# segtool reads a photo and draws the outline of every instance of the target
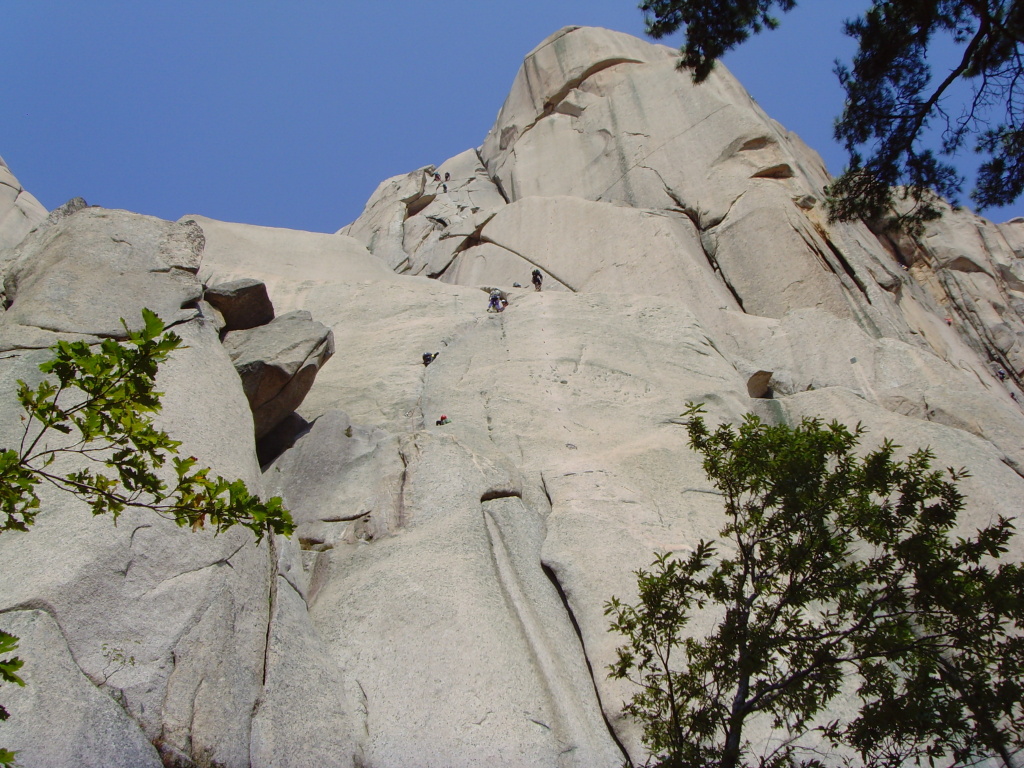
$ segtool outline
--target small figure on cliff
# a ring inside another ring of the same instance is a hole
[[[422,358],[424,367],[428,366],[433,360],[437,358],[439,353],[435,352],[435,353],[424,352]]]
[[[1005,382],[1007,378],[1007,373],[1003,368],[999,368],[996,372],[997,377],[999,378],[1001,382]]]
[[[450,173],[448,172],[446,172],[444,176],[444,181],[446,182],[450,180]]]
[[[437,426],[445,425],[449,423],[449,420],[447,416],[442,414],[440,418],[436,422]]]
[[[500,291],[497,289],[493,289],[490,293],[489,302],[487,310],[488,311],[502,312],[505,306]]]
[[[435,182],[440,182],[441,178],[439,173],[435,172],[433,175],[433,178]]]
[[[952,324],[952,320],[950,317],[946,317],[945,320],[947,326],[951,326]]]
[[[443,182],[442,187],[444,192],[447,193],[448,191],[447,184],[444,184]]]
[[[539,292],[542,288],[543,276],[539,269],[534,269],[532,273],[532,282],[535,288],[535,290]]]
[[[522,287],[520,283],[518,282],[514,282],[513,284],[513,288],[520,288]]]

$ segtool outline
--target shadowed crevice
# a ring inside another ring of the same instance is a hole
[[[556,591],[561,601],[565,612],[570,621],[579,642],[580,648],[590,676],[601,717],[611,738],[622,754],[624,761],[623,765],[633,768],[633,764],[627,751],[615,732],[606,714],[594,674],[593,666],[587,652],[581,629],[555,571],[545,563],[541,563],[541,569]]]

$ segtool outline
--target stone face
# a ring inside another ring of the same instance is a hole
[[[339,230],[339,234],[350,236],[361,242],[375,255],[397,272],[438,277],[449,267],[456,253],[473,239],[480,227],[506,203],[505,195],[489,176],[477,152],[468,150],[442,163],[441,167],[428,166],[401,177],[383,181],[368,202],[361,217],[355,222]],[[446,173],[451,177],[447,182],[434,180],[435,172],[443,179]]]
[[[224,327],[226,331],[244,330],[268,323],[274,319],[274,309],[267,292],[265,284],[258,280],[249,278],[208,286],[204,289],[204,299],[219,311],[224,321]]]
[[[60,338],[96,339],[120,312],[136,317],[144,299],[180,308],[199,286],[258,279],[282,317],[218,340],[220,311],[199,301],[178,326],[188,345],[159,374],[166,404],[159,418],[190,456],[285,499],[298,525],[295,537],[254,546],[246,535],[196,536],[143,513],[126,513],[115,528],[51,493],[32,533],[0,538],[0,557],[13,568],[0,608],[8,618],[45,604],[82,674],[112,703],[113,744],[128,744],[140,731],[168,763],[237,766],[512,766],[608,768],[647,760],[639,728],[621,712],[635,687],[605,676],[621,639],[609,633],[603,606],[610,597],[636,600],[635,569],[649,567],[655,552],[687,553],[723,527],[722,501],[687,444],[681,414],[688,401],[705,403],[711,423],[739,421],[751,411],[776,424],[816,417],[866,425],[865,450],[889,437],[904,448],[931,447],[938,466],[967,466],[965,535],[999,515],[1014,516],[1024,489],[1024,352],[1024,222],[993,223],[953,210],[917,239],[827,222],[818,205],[827,176],[814,153],[762,112],[723,67],[701,88],[676,70],[673,52],[611,31],[568,27],[530,52],[482,148],[383,182],[360,217],[333,236],[189,218],[177,224],[86,208],[43,225],[20,245],[0,341],[0,403],[13,403],[16,379],[36,382],[45,347]],[[81,251],[92,261],[95,288],[61,323],[49,319],[67,261]],[[107,676],[103,645],[134,648],[138,663]],[[17,410],[0,408],[0,445],[16,444],[23,428]],[[74,716],[75,698],[42,705],[41,723]],[[266,441],[262,477],[253,454],[253,410],[259,436],[287,415]],[[510,300],[500,315],[484,311],[492,287]],[[534,267],[545,274],[543,293],[529,285]],[[698,612],[692,627],[706,631],[714,617]],[[334,348],[340,358],[311,377]],[[1024,544],[1013,542],[1009,557],[1024,558]],[[424,367],[424,351],[441,353]]]
[[[35,230],[14,250],[12,262],[6,273],[4,285],[8,306],[3,322],[58,332],[85,333],[101,336],[124,337],[123,318],[131,330],[141,327],[140,307],[148,307],[169,324],[196,316],[194,304],[201,298],[201,286],[196,276],[203,247],[203,235],[197,225],[177,224],[123,211],[87,208]]]
[[[22,187],[1,157],[0,160],[0,250],[14,247],[36,226],[46,219],[47,211],[33,196]],[[0,269],[2,269],[3,260],[0,260]]]
[[[140,733],[169,762],[182,757],[229,766],[249,766],[249,717],[260,691],[268,622],[268,597],[272,568],[266,545],[256,547],[249,532],[232,530],[220,537],[183,530],[152,512],[125,510],[115,527],[109,519],[94,519],[83,505],[44,487],[40,516],[29,534],[8,533],[0,537],[0,554],[5,564],[1,613],[41,604],[54,619],[75,662],[100,699],[117,704],[121,718],[104,716],[104,741],[113,746],[136,742]],[[252,442],[251,415],[239,381],[214,329],[198,319],[175,326],[185,343],[160,370],[156,388],[164,393],[157,423],[182,443],[179,450],[228,479],[242,478],[255,493],[263,491]],[[132,250],[138,262],[197,266],[191,228],[116,212],[112,218],[130,221],[124,228],[141,227]],[[41,378],[36,365],[51,357],[46,350],[16,347],[0,361],[0,403],[14,403],[18,378],[33,384]],[[31,709],[7,723],[16,731],[30,723],[74,722],[70,698],[30,697]],[[150,293],[118,293],[116,272],[107,279],[110,302],[128,317],[139,317]],[[68,254],[84,254],[101,238],[92,226],[63,230],[60,248]],[[24,426],[19,408],[0,408],[0,446],[17,445]],[[75,303],[65,308],[67,328],[95,328],[104,308]],[[19,291],[15,299],[27,316],[48,309],[46,292]],[[42,765],[66,766],[81,765],[69,743]],[[112,672],[109,649],[121,649],[136,661]],[[60,228],[79,216],[103,213],[89,208],[52,225]],[[39,331],[50,335],[48,341],[89,336]],[[69,459],[54,466],[68,472],[79,465]],[[32,326],[11,325],[3,329],[27,329]]]
[[[58,625],[48,614],[40,610],[17,610],[0,615],[0,629],[19,637],[18,655],[25,663],[20,673],[26,685],[22,688],[5,683],[3,703],[11,718],[0,726],[0,745],[17,752],[18,765],[60,766],[75,765],[84,768],[159,768],[163,765],[157,752],[138,726],[115,700],[97,688],[76,664]],[[119,658],[108,646],[109,665],[103,676],[111,680],[123,672],[134,649],[130,645]]]
[[[252,409],[256,438],[261,438],[298,407],[309,390],[320,368],[334,353],[334,337],[330,329],[320,323],[313,321],[309,312],[296,310],[276,318],[268,324],[247,330],[229,332],[224,339],[224,346],[242,380],[243,389]]]

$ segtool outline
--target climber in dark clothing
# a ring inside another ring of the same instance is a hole
[[[433,353],[425,352],[422,357],[424,366],[428,366],[435,359],[436,359],[439,353]]]
[[[543,276],[539,269],[534,269],[532,273],[532,282],[534,286],[536,291],[541,291],[542,287]]]
[[[450,173],[448,172],[446,172],[444,176],[444,181],[446,182],[450,180]]]
[[[490,292],[489,302],[487,311],[503,312],[504,305],[500,291],[495,289]]]

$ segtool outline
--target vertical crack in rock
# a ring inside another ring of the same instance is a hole
[[[408,479],[408,472],[409,460],[406,454],[404,447],[400,446],[398,451],[399,457],[402,463],[402,471],[398,481],[398,490],[397,497],[395,501],[395,530],[403,528],[405,524],[405,490]]]
[[[490,172],[482,156],[481,156],[479,148],[475,148],[474,151],[481,167],[487,175],[487,177],[495,187],[507,205],[512,202],[511,201],[502,184],[500,178]]]
[[[865,285],[846,258],[821,227],[815,225],[815,229],[823,241],[840,265],[845,273],[853,282],[863,295],[870,305],[872,302]]]
[[[679,195],[665,180],[659,171],[655,168],[645,167],[657,174],[663,185],[664,192],[677,207],[666,210],[679,212],[686,216],[699,234],[702,231],[699,219],[699,212],[684,202]]]
[[[562,697],[551,687],[556,679],[556,662],[543,637],[541,628],[535,617],[529,615],[529,604],[517,577],[510,555],[502,537],[499,525],[486,508],[486,503],[482,498],[481,509],[497,583],[505,603],[538,667],[538,677],[550,704],[555,725],[554,732],[559,742],[567,743],[564,725],[569,720],[563,711]],[[490,501],[510,497],[506,494],[491,496]]]
[[[553,504],[552,499],[548,488],[546,483],[546,479],[541,472],[541,488],[547,501],[548,505],[548,511],[552,510]]]
[[[611,738],[622,753],[624,760],[624,765],[632,767],[633,765],[627,751],[615,732],[606,714],[595,676],[592,663],[587,652],[581,629],[566,595],[554,570],[546,564],[542,563],[541,567],[544,573],[556,591],[562,603],[564,611],[570,621],[578,640],[579,644],[591,681],[602,719]]]
[[[742,299],[739,293],[728,279],[724,273],[716,259],[712,249],[706,244],[703,235],[701,238],[701,250],[712,269],[733,297],[740,309],[745,313],[747,312]],[[708,235],[710,236],[711,232],[709,228]]]
[[[278,561],[279,555],[276,543],[273,536],[269,536],[268,556],[269,560],[269,581],[267,585],[268,599],[268,612],[264,651],[262,661],[263,666],[261,678],[264,692],[267,684],[267,673],[269,666],[269,658],[272,630],[277,602]],[[252,716],[254,717],[262,702],[263,698],[262,694],[255,700]]]

